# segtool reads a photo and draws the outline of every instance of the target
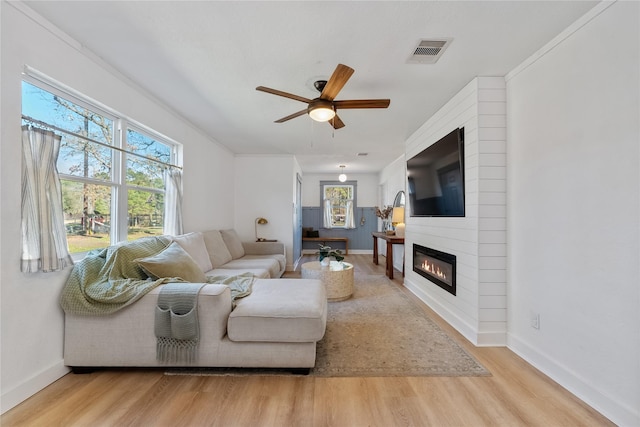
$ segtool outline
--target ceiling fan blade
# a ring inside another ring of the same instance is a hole
[[[287,116],[275,121],[275,123],[282,123],[305,114],[307,114],[307,109],[306,109],[299,111],[288,116]]]
[[[332,101],[337,95],[349,79],[354,72],[354,69],[342,64],[338,64],[338,65],[330,78],[327,82],[320,96],[320,98]]]
[[[364,100],[349,100],[333,101],[335,109],[353,109],[376,108],[387,108],[390,104],[390,99],[366,99]]]
[[[340,119],[338,115],[336,114],[332,119],[327,122],[335,129],[339,129],[345,126],[344,122]]]
[[[310,103],[312,99],[310,99],[278,90],[269,88],[262,86],[257,86],[256,90],[284,97],[300,101],[306,103]]]

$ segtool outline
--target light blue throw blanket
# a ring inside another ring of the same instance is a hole
[[[167,236],[152,236],[91,252],[81,261],[75,264],[60,296],[60,303],[65,313],[90,316],[111,314],[133,303],[157,286],[171,282],[184,282],[180,277],[152,279],[135,263],[136,259],[154,255],[165,249],[171,241]],[[254,278],[251,273],[232,276],[207,276],[207,283],[226,285],[230,286],[232,301],[250,294]]]
[[[150,279],[137,264],[135,259],[153,255],[163,250],[171,241],[165,236],[154,236],[140,239],[89,253],[83,260],[75,264],[63,289],[60,299],[60,304],[66,313],[81,315],[106,315],[111,314],[133,303],[157,286],[172,281],[170,278]]]
[[[198,293],[205,283],[188,283],[179,277],[151,279],[137,264],[136,259],[154,255],[165,249],[171,241],[167,236],[153,236],[113,246],[89,253],[84,259],[75,265],[62,291],[60,303],[65,313],[85,316],[109,315],[135,302],[157,286],[164,284],[159,296],[156,312],[155,332],[158,339],[157,351],[159,360],[173,361],[184,360],[191,362],[195,356],[199,337],[197,311],[197,301]],[[235,307],[235,300],[250,295],[255,277],[251,272],[232,276],[208,276],[206,283],[227,285],[230,289],[232,304]]]

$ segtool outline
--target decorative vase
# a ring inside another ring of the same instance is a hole
[[[329,266],[330,266],[330,257],[324,257],[320,262],[321,265],[326,267]]]

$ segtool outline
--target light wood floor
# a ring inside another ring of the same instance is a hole
[[[506,348],[476,348],[424,305],[425,311],[458,342],[492,372],[490,377],[319,378],[294,376],[258,376],[230,377],[164,376],[162,370],[106,370],[84,375],[69,374],[0,417],[1,426],[289,426],[543,426],[604,426],[613,424]],[[375,267],[370,255],[349,255],[345,261],[355,264],[356,274],[384,274],[383,261]],[[396,271],[394,282],[413,297],[402,285],[402,274]],[[299,273],[287,273],[286,277],[299,277]]]

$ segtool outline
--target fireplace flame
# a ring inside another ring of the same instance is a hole
[[[424,260],[421,267],[425,271],[443,280],[447,279],[445,272],[442,271],[439,266],[438,266],[433,263],[429,263],[428,260]]]

